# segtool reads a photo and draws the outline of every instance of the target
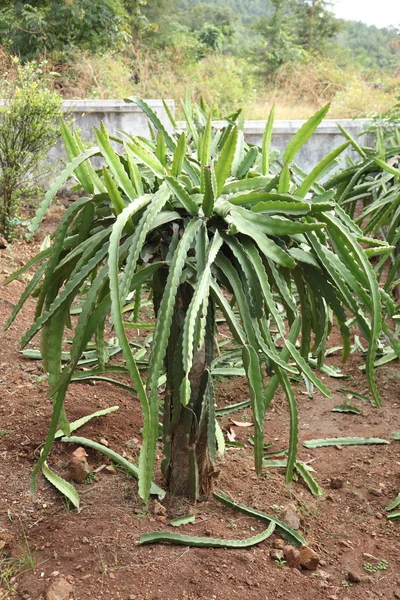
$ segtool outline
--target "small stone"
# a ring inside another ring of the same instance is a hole
[[[23,379],[23,373],[21,371],[17,371],[13,373],[12,378],[14,383],[17,383]]]
[[[283,550],[279,549],[271,549],[270,551],[270,555],[271,559],[275,560],[280,561],[283,559]]]
[[[137,447],[139,442],[140,441],[136,438],[133,438],[125,442],[125,446],[129,448],[129,449],[133,449]]]
[[[115,468],[111,465],[107,465],[109,466],[106,466],[104,470],[108,473],[112,474],[116,474],[117,472]]]
[[[325,580],[321,580],[319,583],[319,587],[323,589],[329,587],[329,585]]]
[[[162,523],[166,522],[166,516],[160,515],[156,516],[156,518],[157,522],[162,522]]]
[[[46,600],[69,600],[73,589],[72,585],[67,581],[63,578],[59,578],[52,582],[47,589],[45,596]]]
[[[58,571],[53,571],[50,575],[50,577],[58,577],[60,574],[60,572]]]
[[[159,502],[156,499],[153,504],[153,514],[159,516],[165,516],[167,512],[166,508]]]
[[[111,571],[109,574],[109,578],[111,579],[115,579],[115,574]]]
[[[129,454],[124,451],[122,453],[123,458],[125,458],[130,462],[135,462],[135,461],[134,457],[130,454]]]
[[[361,577],[359,574],[351,570],[347,572],[347,580],[352,583],[360,583],[362,578]]]
[[[333,489],[342,489],[344,485],[344,482],[342,478],[338,477],[331,477],[330,480],[330,488]]]
[[[78,483],[83,483],[88,475],[91,473],[91,469],[87,461],[86,457],[88,456],[84,448],[80,447],[73,452],[69,464],[69,468],[71,476],[74,481]]]
[[[107,447],[109,447],[109,443],[107,439],[103,437],[99,439],[100,444],[101,444]]]
[[[379,497],[383,495],[383,489],[381,488],[372,488],[368,490],[370,494],[371,494],[375,496]]]
[[[381,519],[383,518],[383,514],[379,512],[375,514],[375,517],[380,520]]]
[[[85,535],[82,539],[82,543],[87,544],[89,544],[89,540]]]
[[[316,576],[317,576],[324,580],[328,580],[332,578],[331,574],[321,569],[317,569],[319,570],[316,570]]]
[[[284,510],[282,513],[282,520],[287,524],[293,529],[298,530],[300,527],[300,518],[296,511],[295,507],[292,505],[288,505]]]
[[[348,541],[344,540],[340,540],[338,543],[339,546],[342,547],[348,548],[352,548],[351,543]]]
[[[274,540],[273,544],[273,548],[276,549],[283,550],[285,543],[283,539],[278,538]]]
[[[11,543],[13,538],[12,534],[5,530],[1,531],[0,532],[0,551],[4,554],[8,555],[10,553],[11,549]]]
[[[308,546],[301,547],[299,552],[300,556],[300,565],[304,568],[310,571],[314,571],[318,568],[320,558],[318,554]]]
[[[284,558],[285,558],[287,565],[291,568],[297,569],[300,570],[300,551],[295,548],[289,545],[285,545],[283,549]]]

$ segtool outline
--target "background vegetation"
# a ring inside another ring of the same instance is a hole
[[[65,0],[61,4],[53,0],[32,0],[28,3],[6,0],[0,11],[0,44],[10,53],[19,56],[23,61],[48,59],[49,69],[60,73],[56,85],[65,97],[113,98],[135,94],[144,97],[170,97],[178,101],[189,87],[193,98],[198,99],[200,95],[221,114],[232,105],[244,105],[246,118],[265,118],[272,103],[279,104],[277,118],[304,118],[328,101],[332,102],[331,117],[351,117],[359,114],[381,113],[393,105],[399,73],[399,32],[395,27],[384,29],[336,19],[327,0],[223,0],[219,3],[193,0],[153,0],[146,5],[145,0]]]

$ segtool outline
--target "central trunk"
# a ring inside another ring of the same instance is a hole
[[[172,494],[186,497],[192,500],[208,496],[211,490],[214,473],[212,457],[215,453],[215,431],[214,398],[210,371],[210,367],[213,356],[214,330],[214,309],[210,301],[206,318],[206,330],[204,342],[200,348],[195,349],[192,368],[189,375],[191,387],[191,397],[187,406],[181,405],[180,390],[184,374],[182,359],[182,342],[185,317],[193,295],[193,287],[187,283],[183,283],[178,289],[165,362],[167,380],[164,402],[163,431],[164,451],[165,457],[162,464],[162,470]],[[154,301],[156,313],[160,296],[155,285]]]

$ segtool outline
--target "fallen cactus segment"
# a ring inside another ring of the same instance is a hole
[[[268,514],[249,507],[237,502],[223,492],[213,492],[213,497],[226,506],[237,510],[247,515],[268,523],[275,523],[276,529],[288,542],[295,546],[307,546],[307,543],[303,536],[297,532],[288,525],[275,517]]]
[[[209,548],[246,548],[261,543],[270,537],[275,530],[276,524],[272,521],[268,528],[259,534],[243,540],[224,539],[216,538],[200,537],[177,534],[169,532],[154,532],[141,535],[139,543],[141,545],[155,543],[170,543],[187,546]]]

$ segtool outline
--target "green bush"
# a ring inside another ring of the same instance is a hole
[[[6,238],[10,239],[13,220],[17,214],[22,194],[29,193],[41,170],[46,154],[56,141],[59,131],[62,98],[59,94],[49,89],[51,75],[44,74],[45,64],[29,63],[22,67],[16,59],[12,59],[12,69],[5,73],[0,81],[0,96],[3,100],[0,110],[0,226]]]

